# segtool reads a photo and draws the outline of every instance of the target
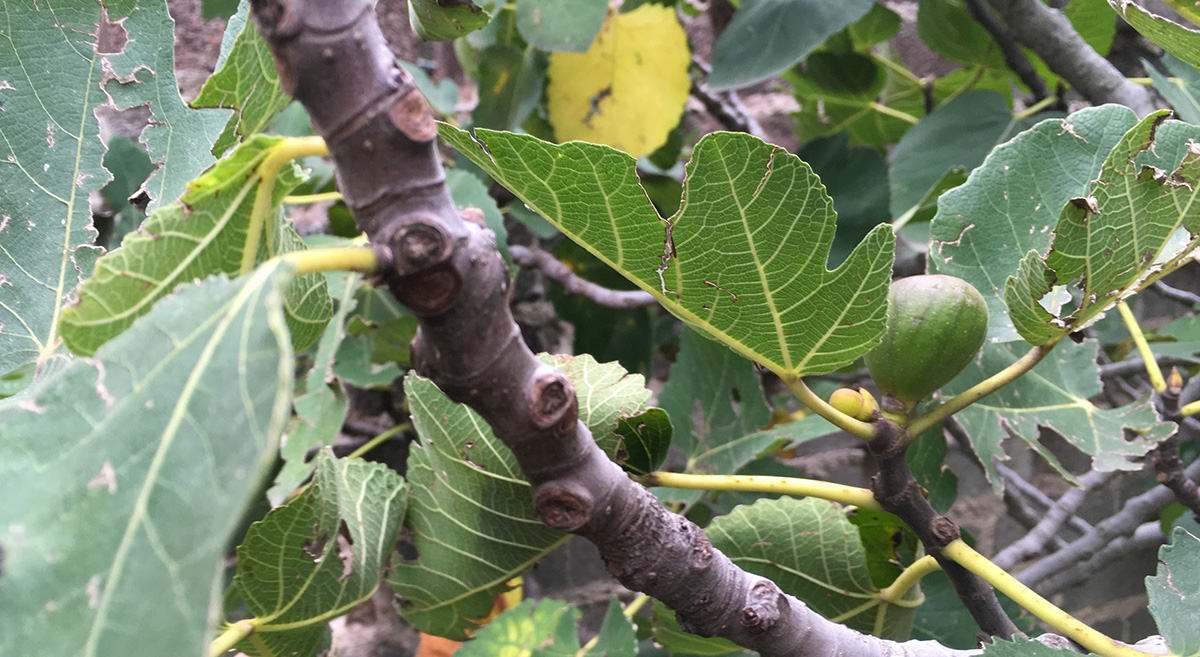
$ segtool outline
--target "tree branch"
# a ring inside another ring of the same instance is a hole
[[[1080,477],[1080,486],[1067,491],[1051,506],[1038,524],[1023,537],[1011,544],[992,558],[992,562],[1003,569],[1009,569],[1025,560],[1042,552],[1047,544],[1052,541],[1069,518],[1074,517],[1074,513],[1091,490],[1105,484],[1112,476],[1112,472],[1092,471]]]
[[[1145,116],[1156,110],[1156,105],[1149,90],[1131,82],[1083,40],[1063,13],[1048,6],[1040,0],[989,0],[990,4],[1000,15],[1018,40],[1039,55],[1053,71],[1065,79],[1092,104],[1114,103],[1128,106],[1139,116]]]
[[[734,91],[712,91],[705,82],[693,80],[691,95],[701,102],[712,117],[728,130],[747,133],[765,140],[765,132],[755,118],[751,116]],[[706,79],[711,72],[711,66],[694,56],[691,63],[702,71]]]
[[[658,302],[650,293],[640,290],[625,291],[609,289],[588,281],[578,276],[565,264],[556,259],[553,255],[539,248],[531,246],[510,245],[509,250],[510,255],[515,263],[524,268],[537,269],[547,277],[559,283],[566,293],[582,296],[599,305],[611,308],[624,309],[654,305]]]
[[[1167,538],[1157,520],[1141,524],[1131,536],[1116,539],[1100,550],[1090,559],[1078,563],[1062,571],[1054,573],[1039,583],[1037,588],[1043,595],[1050,596],[1093,578],[1111,563],[1131,553],[1155,548],[1166,542]]]
[[[770,581],[743,571],[711,544],[697,525],[666,510],[650,492],[630,480],[621,468],[607,458],[578,417],[578,399],[563,373],[538,361],[522,341],[507,304],[508,275],[490,230],[459,215],[449,195],[436,148],[437,125],[409,75],[398,69],[375,20],[371,0],[251,0],[255,21],[272,49],[283,89],[305,104],[316,130],[325,138],[337,169],[338,184],[356,220],[382,252],[390,249],[391,261],[381,257],[380,272],[396,297],[416,314],[421,325],[412,347],[412,363],[452,399],[474,408],[513,452],[533,491],[535,509],[548,526],[580,535],[596,544],[609,570],[628,588],[652,595],[677,611],[680,627],[705,636],[721,636],[767,657],[917,655],[924,657],[964,655],[933,642],[897,643],[863,635],[824,619]]]
[[[986,0],[965,0],[966,9],[973,19],[981,25],[990,34],[1002,53],[1006,64],[1030,90],[1036,103],[1050,96],[1043,79],[1035,70],[1032,64],[1021,49],[1020,45],[1007,26],[996,17],[987,6]]]

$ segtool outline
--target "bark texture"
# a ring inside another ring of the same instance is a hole
[[[478,411],[515,455],[533,490],[535,506],[545,524],[586,537],[597,545],[609,570],[627,587],[650,594],[678,611],[682,627],[703,636],[721,636],[768,656],[963,655],[933,642],[896,643],[866,636],[822,618],[768,580],[743,571],[712,546],[698,526],[668,511],[605,456],[578,417],[578,402],[564,374],[538,361],[525,345],[507,306],[508,274],[496,250],[495,235],[469,214],[461,217],[449,196],[436,149],[437,128],[431,112],[406,73],[397,68],[375,21],[370,0],[252,0],[255,20],[273,50],[284,88],[305,105],[336,162],[338,184],[358,222],[384,256],[379,277],[419,317],[420,330],[413,344],[412,360],[417,371],[433,380],[449,397]]]

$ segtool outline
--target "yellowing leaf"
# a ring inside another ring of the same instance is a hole
[[[686,36],[671,7],[647,4],[631,12],[608,16],[590,49],[584,54],[556,53],[550,55],[548,95],[549,120],[559,141],[581,140],[613,146],[638,157],[652,153],[666,141],[669,132],[678,122],[689,94],[690,80],[687,73],[690,57]]]

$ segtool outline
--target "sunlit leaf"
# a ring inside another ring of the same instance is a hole
[[[94,276],[80,288],[78,301],[64,312],[61,324],[64,341],[75,353],[90,354],[112,337],[120,333],[180,284],[219,273],[237,275],[247,236],[248,219],[260,178],[256,168],[280,139],[258,135],[246,142],[194,183],[181,200],[150,214],[139,231],[128,236],[121,247],[99,259]],[[285,309],[294,344],[299,351],[316,341],[333,312],[323,274],[302,275],[287,293]],[[275,255],[307,248],[278,210],[281,198],[301,180],[297,169],[285,166],[273,191],[273,208],[267,219],[267,236],[259,242],[259,263]]]
[[[591,47],[583,54],[552,53],[548,71],[547,106],[548,118],[559,141],[579,140],[612,146],[637,157],[650,154],[666,142],[669,132],[679,122],[691,85],[687,70],[691,61],[686,36],[673,8],[647,3],[631,12],[609,15]]]
[[[578,609],[564,602],[547,598],[539,600],[528,599],[499,615],[477,633],[474,640],[465,643],[455,654],[459,657],[506,657],[514,655],[536,655],[543,657],[553,655],[565,657],[576,654],[580,649],[577,624],[581,615]]]
[[[248,497],[273,461],[277,439],[289,414],[292,385],[292,353],[282,310],[282,267],[272,265],[234,282],[219,278],[184,287],[88,359],[79,359],[39,379],[29,390],[0,403],[0,543],[5,557],[0,583],[0,654],[67,655],[200,654],[210,637],[209,612],[219,601],[218,584],[229,540]],[[138,632],[129,632],[129,619],[137,619]]]
[[[825,265],[836,227],[831,201],[809,166],[785,151],[744,134],[715,133],[697,143],[687,173],[683,206],[669,221],[659,217],[639,185],[632,157],[601,145],[579,143],[549,144],[530,137],[480,130],[474,135],[443,125],[443,137],[573,239],[655,297],[669,311],[743,355],[784,376],[828,372],[851,362],[880,340],[895,241],[888,225],[873,230],[838,269],[829,272]]]

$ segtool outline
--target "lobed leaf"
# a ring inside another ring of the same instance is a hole
[[[218,590],[227,546],[246,501],[273,461],[278,437],[290,413],[293,357],[284,321],[281,289],[289,276],[276,263],[235,281],[216,279],[182,289],[88,359],[75,359],[46,373],[21,395],[0,401],[0,543],[5,558],[0,579],[0,653],[8,655],[109,655],[201,653],[210,638],[209,615],[220,601]]]
[[[153,212],[138,231],[128,236],[121,248],[102,257],[97,263],[95,274],[80,287],[78,301],[64,311],[61,323],[63,338],[70,350],[87,356],[131,325],[140,316],[181,283],[218,274],[236,275],[240,269],[250,212],[260,180],[257,168],[280,138],[260,136],[252,138],[194,182],[179,202]],[[287,290],[284,308],[295,348],[300,351],[317,340],[333,312],[323,274],[306,274]],[[268,237],[260,241],[258,263],[277,255],[306,248],[291,225],[278,210],[282,197],[301,180],[295,167],[284,167],[273,190],[271,216],[266,220]]]
[[[576,241],[659,300],[671,313],[785,378],[831,371],[852,362],[881,339],[894,245],[890,226],[876,227],[838,269],[830,271],[825,265],[836,228],[832,202],[807,164],[782,149],[745,134],[717,133],[706,136],[694,147],[680,211],[667,221],[659,217],[638,182],[633,158],[607,147],[584,143],[550,144],[527,136],[478,130],[475,136],[443,124],[442,137]]]
[[[316,655],[321,648],[328,621],[347,612],[375,592],[397,539],[407,506],[407,483],[384,465],[360,460],[338,460],[327,446],[317,454],[313,480],[295,500],[273,509],[265,518],[251,526],[237,551],[238,563],[233,585],[255,619],[255,641],[245,640],[237,648],[248,655],[290,655],[297,657]]]
[[[1168,543],[1159,549],[1159,563],[1156,575],[1145,579],[1149,601],[1149,609],[1171,650],[1171,654],[1183,657],[1194,657],[1200,654],[1200,634],[1195,620],[1200,617],[1200,567],[1200,539],[1181,528],[1176,528],[1170,535]]]
[[[1193,66],[1200,67],[1200,31],[1185,27],[1148,11],[1131,0],[1107,0],[1118,15],[1137,31],[1174,56]]]

